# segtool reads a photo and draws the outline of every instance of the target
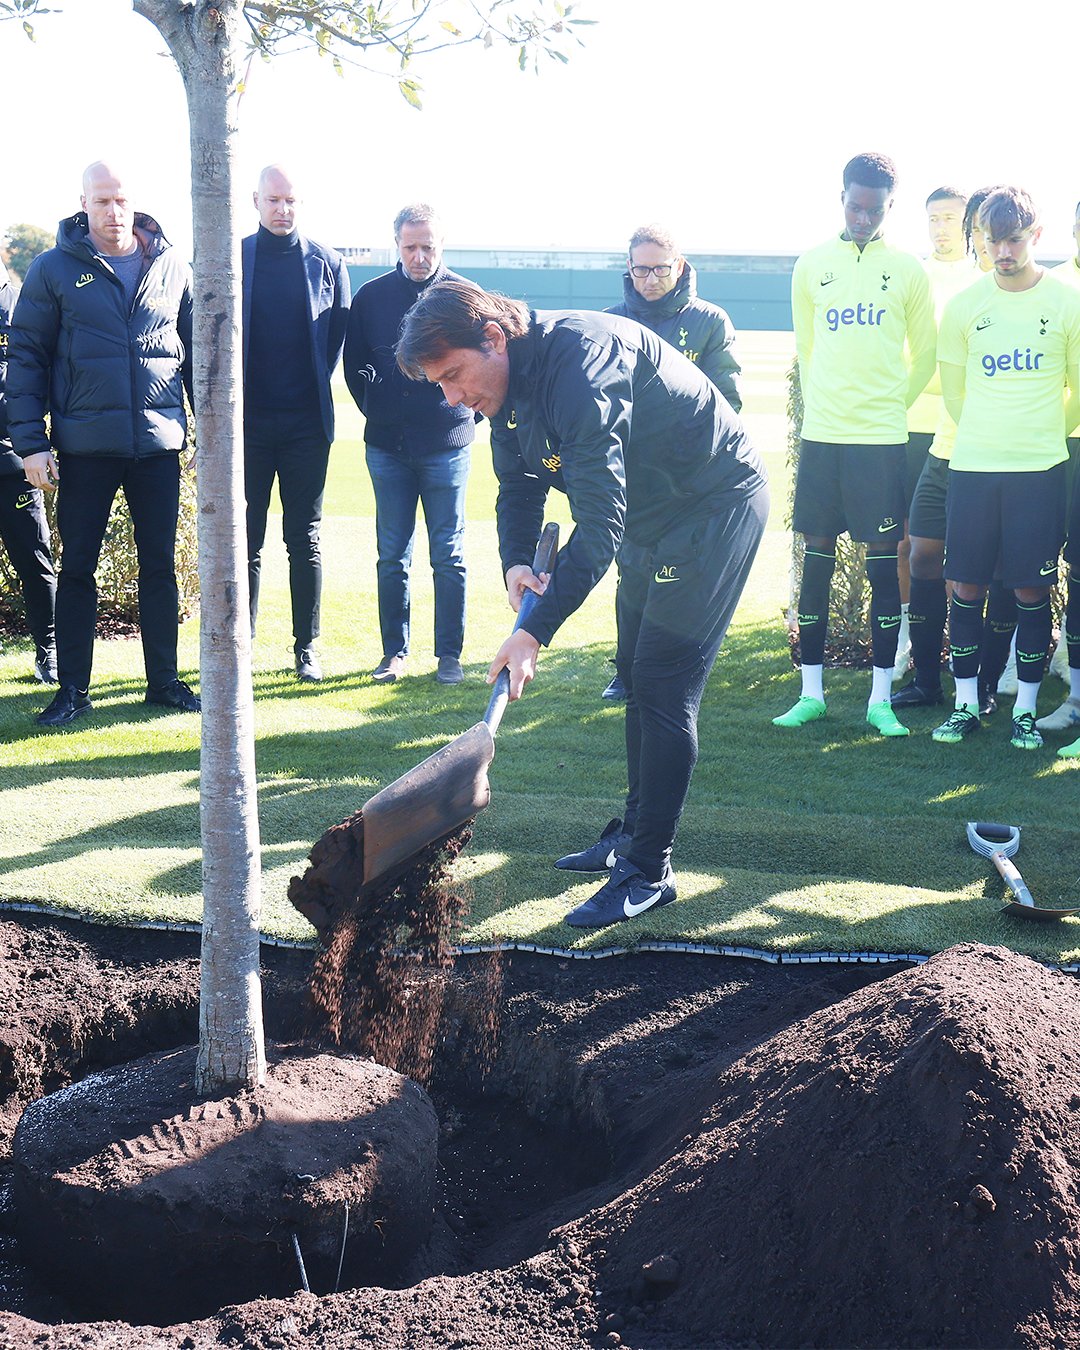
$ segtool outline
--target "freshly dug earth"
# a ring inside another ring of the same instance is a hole
[[[99,1323],[48,1325],[12,1313],[0,1318],[0,1345],[62,1347],[361,1346],[467,1347],[625,1345],[651,1350],[734,1345],[1080,1346],[1080,1143],[1080,992],[1073,981],[1005,951],[971,946],[889,976],[873,967],[778,968],[718,959],[654,956],[574,962],[509,956],[504,971],[501,1042],[486,1077],[475,1061],[475,1025],[484,1007],[488,977],[453,976],[430,1092],[442,1119],[440,1194],[432,1240],[395,1287],[257,1301],[166,1329]],[[24,1096],[82,1071],[75,1020],[91,1012],[85,1038],[99,1067],[113,997],[121,1029],[147,1000],[151,964],[171,962],[170,993],[193,991],[198,969],[169,934],[116,934],[119,961],[112,962],[100,930],[14,921],[0,926],[0,996],[10,1015],[0,1034],[0,1066]],[[300,1010],[311,954],[268,952],[268,1012],[287,1021]],[[102,996],[102,1007],[78,1006],[71,967]],[[166,1019],[161,1006],[148,1010],[147,1026],[160,1038]]]

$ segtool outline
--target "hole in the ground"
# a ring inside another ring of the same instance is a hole
[[[429,1091],[439,1119],[432,1230],[421,1247],[391,1264],[379,1263],[375,1283],[401,1289],[434,1275],[456,1275],[524,1258],[544,1248],[553,1221],[544,1216],[552,1210],[563,1223],[574,1194],[598,1182],[611,1166],[606,1141],[610,1130],[601,1099],[579,1081],[579,1070],[545,1040],[504,1022],[494,1059],[488,1054],[491,1032],[486,1011],[467,980],[454,979],[445,1013],[446,1033],[438,1047]],[[0,1175],[0,1306],[43,1323],[114,1318],[163,1325],[209,1315],[219,1307],[258,1296],[285,1297],[302,1288],[301,1259],[313,1294],[333,1292],[333,1264],[316,1258],[315,1239],[298,1220],[295,1242],[281,1230],[254,1248],[237,1243],[235,1283],[223,1269],[215,1283],[169,1268],[171,1295],[153,1295],[126,1276],[118,1259],[116,1281],[75,1292],[69,1277],[51,1289],[48,1260],[26,1263],[31,1248],[43,1255],[41,1235],[34,1244],[24,1241],[12,1196],[12,1169],[8,1164]],[[46,1063],[61,1058],[72,1082],[114,1060],[121,1064],[144,1051],[157,1051],[187,1024],[187,1011],[170,1007],[166,995],[144,1021],[104,1028],[85,1045],[85,1060],[77,1047],[47,1048]],[[258,1287],[252,1287],[250,1268],[259,1258],[261,1273]]]

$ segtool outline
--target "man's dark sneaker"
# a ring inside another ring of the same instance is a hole
[[[460,659],[455,656],[445,655],[439,657],[435,680],[442,685],[451,685],[461,683],[464,679],[464,674]]]
[[[980,683],[978,688],[979,706],[979,713],[981,717],[989,717],[996,713],[998,706],[996,692],[988,686]]]
[[[73,685],[64,685],[59,690],[48,707],[36,716],[37,725],[49,727],[56,727],[68,725],[78,717],[93,710],[87,691],[80,691]]]
[[[617,674],[602,692],[601,699],[612,701],[625,701],[627,696],[626,688],[621,678]]]
[[[371,673],[371,678],[377,682],[389,684],[394,682],[403,674],[405,666],[405,657],[400,655],[389,656],[384,655],[378,665]]]
[[[319,659],[313,647],[309,646],[295,650],[295,666],[297,678],[304,682],[320,682],[324,676]]]
[[[924,707],[940,705],[943,701],[943,692],[940,684],[935,688],[926,688],[920,685],[913,679],[906,685],[892,694],[890,701],[893,708],[905,708]]]
[[[570,854],[556,860],[554,865],[560,869],[586,873],[597,873],[610,870],[620,853],[629,843],[632,836],[623,830],[623,821],[617,818],[612,820],[606,825],[598,842],[579,852]]]
[[[163,706],[179,711],[188,712],[201,712],[201,699],[178,677],[165,686],[157,687],[147,686],[145,701],[148,704]]]
[[[37,647],[34,666],[35,679],[44,684],[58,684],[55,648]]]
[[[636,917],[652,909],[668,904],[676,899],[675,876],[669,865],[660,881],[649,882],[635,864],[622,857],[616,859],[609,879],[592,897],[567,915],[565,921],[569,926],[586,928],[601,927]]]

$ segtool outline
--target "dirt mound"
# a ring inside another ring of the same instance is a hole
[[[665,1299],[664,1320],[696,1345],[726,1340],[767,1345],[950,1346],[1080,1345],[1080,1241],[1076,1230],[1080,1189],[1080,985],[1002,948],[959,946],[794,1024],[722,1072],[701,1128],[668,1162],[579,1226],[601,1263],[600,1299],[615,1315],[646,1298]]]

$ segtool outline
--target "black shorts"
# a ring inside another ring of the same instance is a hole
[[[842,445],[801,440],[793,513],[793,530],[806,536],[833,538],[845,532],[858,542],[897,543],[902,538],[906,504],[904,489],[906,445]]]
[[[936,540],[944,540],[946,533],[946,498],[948,478],[948,461],[928,454],[909,508],[908,529],[911,536]]]
[[[910,516],[911,505],[921,473],[928,457],[929,449],[934,439],[934,433],[909,432],[906,449],[905,490],[906,514]]]
[[[1067,442],[1069,453],[1068,474],[1069,478],[1068,495],[1070,504],[1067,531],[1068,536],[1064,552],[1065,561],[1073,568],[1080,571],[1080,493],[1078,479],[1078,466],[1080,466],[1080,437],[1070,437]]]
[[[984,586],[998,578],[1007,589],[1039,589],[1054,585],[1065,528],[1066,463],[1062,462],[1045,471],[1019,472],[971,472],[950,470],[948,477],[945,577],[955,582]]]

